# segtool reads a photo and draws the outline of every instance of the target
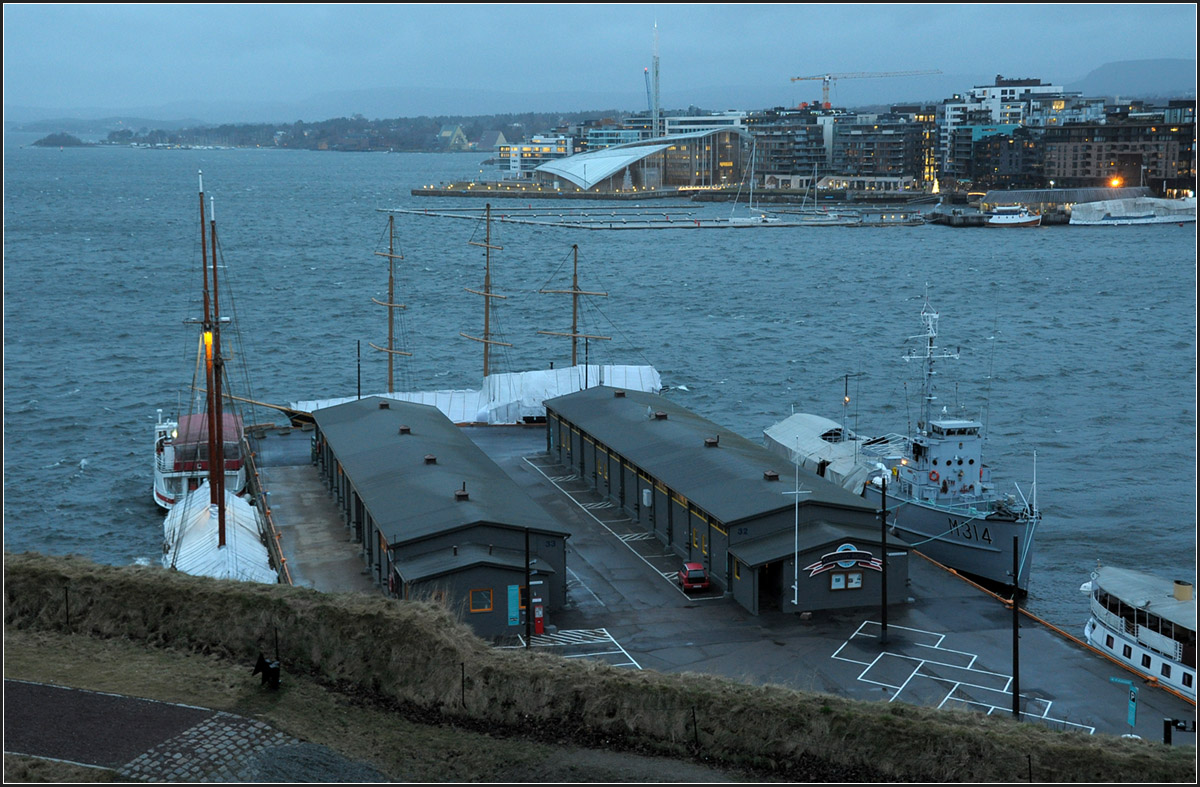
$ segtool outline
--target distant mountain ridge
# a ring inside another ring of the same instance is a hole
[[[463,89],[407,88],[356,89],[317,94],[302,102],[175,102],[154,107],[93,108],[70,110],[5,105],[5,129],[11,131],[102,133],[120,128],[156,128],[167,130],[189,126],[232,123],[277,123],[312,122],[360,114],[368,118],[465,117],[511,114],[595,111],[611,108],[629,112],[646,111],[646,93],[635,83],[626,91],[530,92],[521,93]],[[1196,61],[1181,58],[1115,62],[1100,66],[1081,79],[1065,82],[1032,74],[1003,74],[1010,77],[1035,77],[1089,97],[1150,98],[1194,98],[1196,94]],[[994,84],[995,74],[945,74],[926,77],[835,81],[832,97],[835,105],[853,107],[924,101],[938,101],[976,86]],[[673,111],[692,106],[710,109],[762,109],[820,99],[819,81],[770,85],[736,85],[664,90],[660,102],[665,111]]]

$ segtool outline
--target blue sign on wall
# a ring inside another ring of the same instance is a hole
[[[520,585],[507,585],[508,593],[508,625],[513,626],[520,624]]]

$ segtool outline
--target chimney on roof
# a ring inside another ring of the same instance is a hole
[[[705,447],[718,447],[719,443],[719,436],[705,438],[704,443]]]
[[[399,428],[398,433],[401,435],[407,435],[411,433],[411,427],[402,424]]]
[[[668,414],[663,411],[654,411],[654,420],[668,420]]]
[[[614,398],[625,398],[625,390],[614,390]]]
[[[436,456],[431,454],[427,454],[424,458],[425,464],[429,465],[436,464]]]
[[[379,404],[379,409],[385,410],[390,408],[390,403],[386,401],[380,401]]]
[[[764,479],[768,481],[779,481],[779,476],[777,472],[773,470],[766,470],[763,475]]]
[[[465,501],[469,499],[468,493],[466,490],[466,485],[464,480],[461,490],[455,490],[455,501]]]

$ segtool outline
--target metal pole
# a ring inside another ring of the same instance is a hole
[[[361,400],[361,340],[359,340],[356,345],[357,349],[357,398]],[[389,354],[389,365],[390,363],[390,356]]]
[[[528,600],[526,604],[525,618],[526,641],[525,646],[527,650],[531,647],[532,629],[532,595],[530,581],[530,536],[529,529],[527,526],[524,531],[525,539],[525,586]]]
[[[1018,538],[1013,536],[1013,575],[1014,581],[1012,603],[1013,616],[1012,621],[1012,640],[1013,690],[1013,715],[1015,720],[1020,721],[1019,699],[1020,695],[1019,682],[1019,596],[1017,583],[1019,557],[1018,550]]]
[[[887,519],[886,476],[882,481],[881,504],[880,518],[881,522],[882,575],[881,582],[881,617],[882,621],[880,641],[881,646],[888,643],[888,578]]]

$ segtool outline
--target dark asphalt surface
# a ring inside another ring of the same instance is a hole
[[[367,766],[346,759],[327,748],[294,739],[260,722],[223,712],[132,697],[4,679],[4,752],[9,754],[51,759],[114,770],[121,781],[186,782],[257,782],[280,783],[313,782],[383,782],[386,777]]]
[[[4,679],[4,751],[11,754],[25,754],[115,769],[154,747],[213,716],[215,711],[127,697]]]

